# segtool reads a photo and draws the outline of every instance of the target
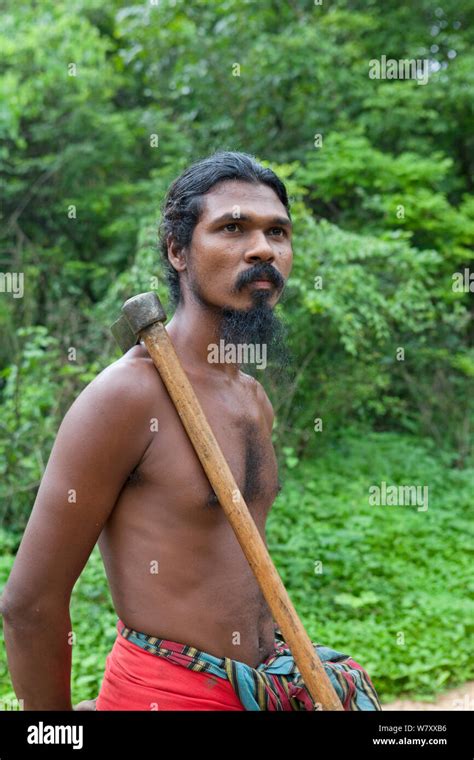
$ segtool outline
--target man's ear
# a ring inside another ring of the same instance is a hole
[[[184,249],[179,249],[171,233],[167,234],[167,249],[168,259],[175,270],[180,271],[184,271],[186,268],[186,260],[185,253]]]

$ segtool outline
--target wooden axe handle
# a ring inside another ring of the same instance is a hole
[[[292,653],[306,686],[315,704],[315,709],[332,710],[343,710],[342,705],[329,679],[309,637],[300,620],[231,472],[191,385],[181,365],[167,331],[161,322],[156,322],[142,329],[139,336],[143,341],[166,387],[206,474],[246,556],[277,624]]]

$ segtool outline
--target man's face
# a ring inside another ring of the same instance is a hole
[[[256,185],[238,180],[227,180],[220,183],[204,196],[203,211],[201,217],[194,230],[190,250],[185,257],[185,267],[181,274],[181,288],[200,302],[211,308],[245,311],[263,303],[268,308],[273,308],[279,299],[292,265],[291,224],[285,207],[271,188],[263,184]],[[269,278],[270,281],[261,280],[257,278]]]

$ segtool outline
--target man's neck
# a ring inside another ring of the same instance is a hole
[[[221,316],[218,311],[214,311],[194,302],[190,302],[182,306],[178,306],[172,318],[166,326],[167,331],[171,339],[179,358],[185,369],[206,373],[213,372],[225,373],[231,378],[236,377],[239,371],[239,365],[231,363],[209,363],[209,353],[211,345],[219,344],[219,329]]]

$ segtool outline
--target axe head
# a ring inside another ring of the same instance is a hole
[[[132,346],[136,345],[139,341],[137,337],[133,332],[124,314],[122,314],[112,325],[110,329],[116,341],[123,353],[126,353]]]
[[[139,334],[145,328],[158,321],[166,321],[166,314],[156,293],[152,291],[151,292],[143,293],[128,299],[122,307],[122,313],[118,320],[115,321],[111,327],[111,331],[115,339],[122,351],[124,353],[139,342]]]

